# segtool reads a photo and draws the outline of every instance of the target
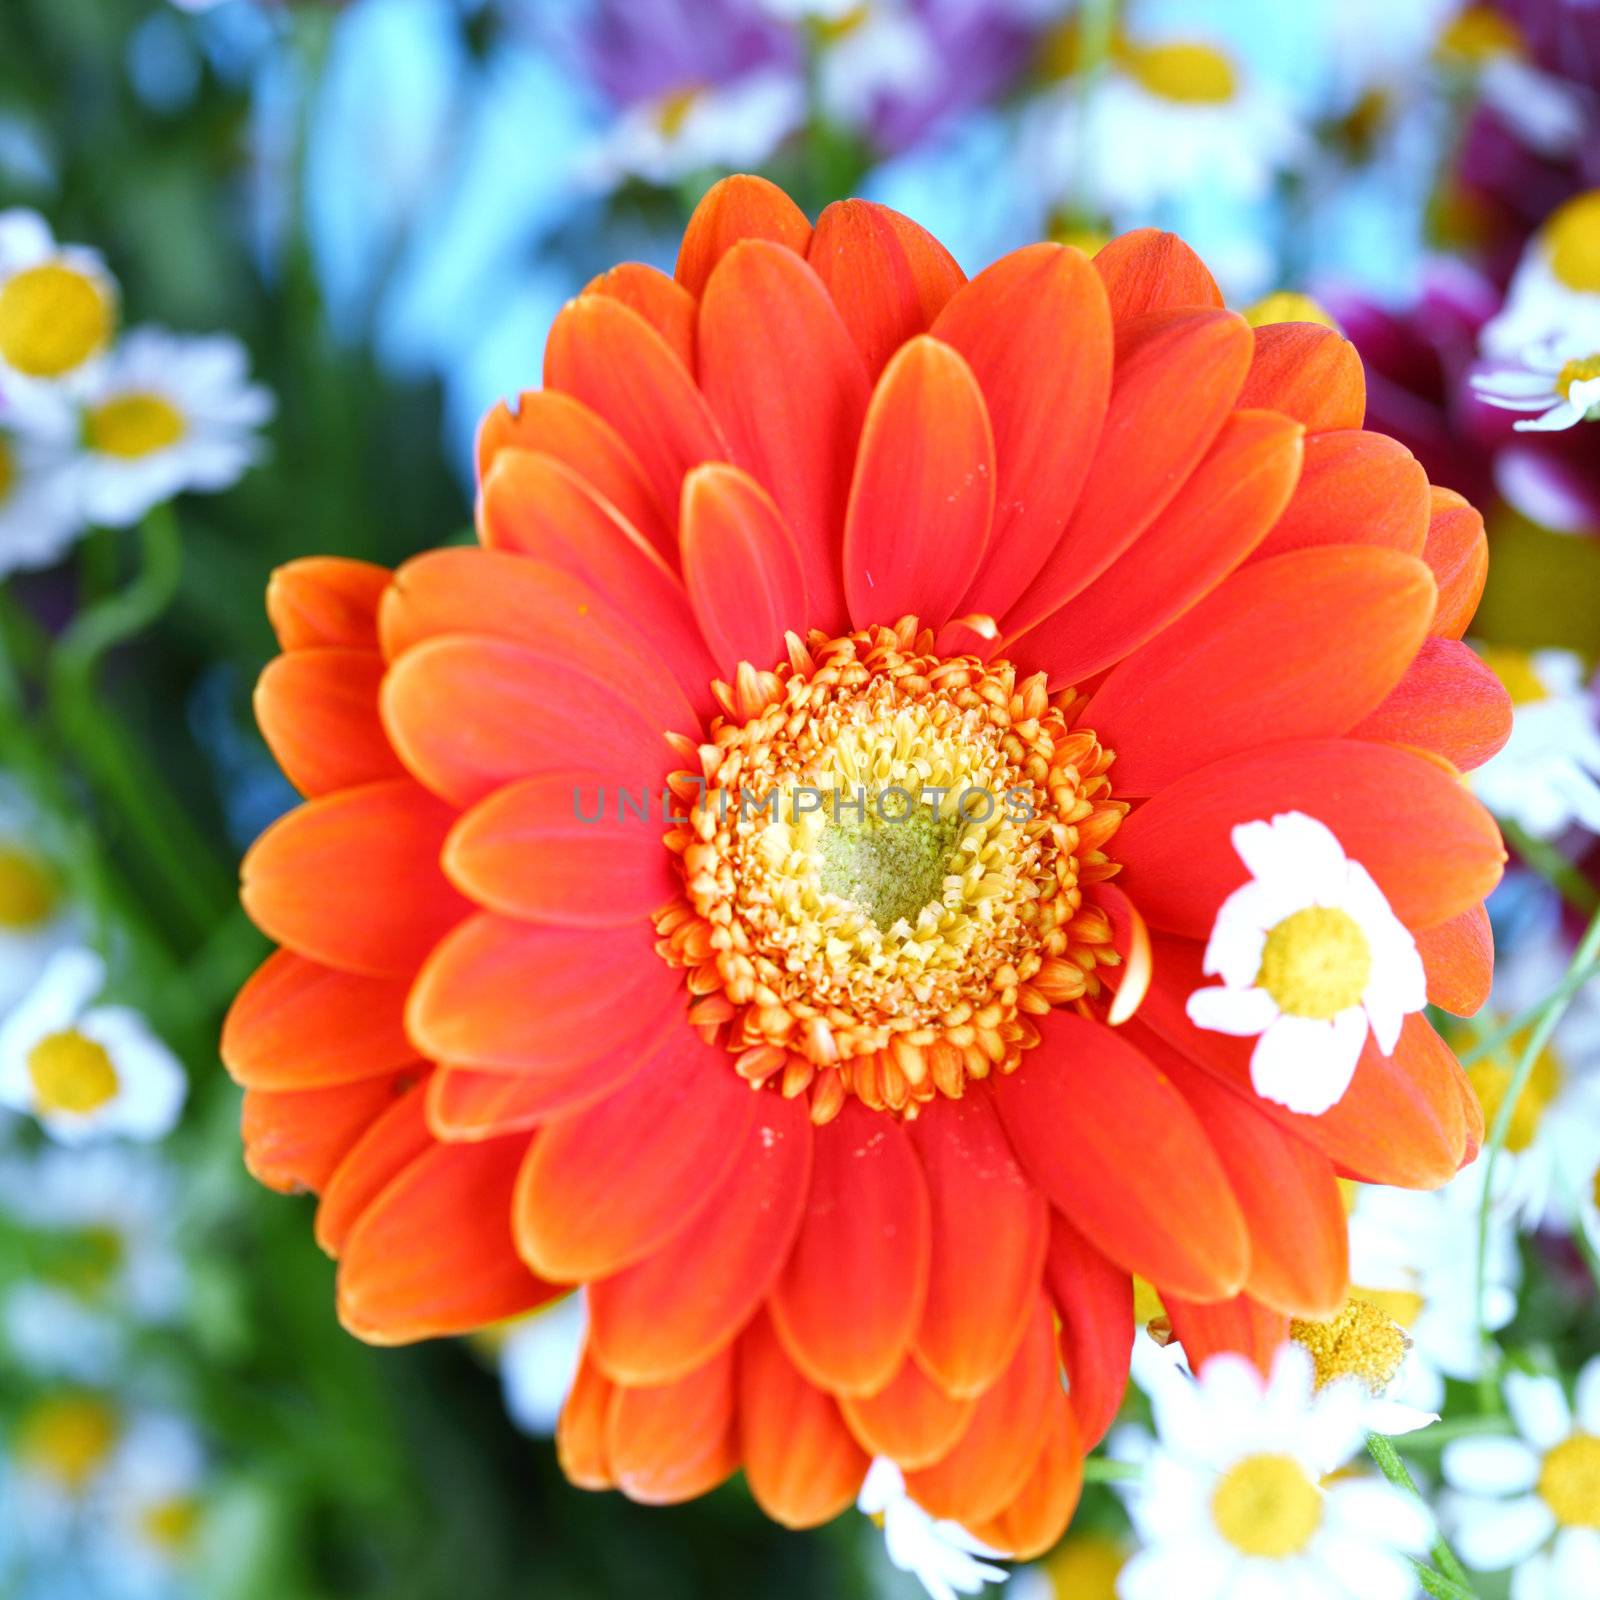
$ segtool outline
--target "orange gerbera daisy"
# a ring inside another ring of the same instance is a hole
[[[268,830],[244,863],[244,905],[281,948],[248,984],[227,1022],[223,1056],[244,1087],[247,1160],[264,1183],[315,1190],[345,1325],[379,1343],[466,1331],[586,1286],[589,1342],[558,1438],[572,1480],[658,1502],[699,1495],[742,1466],[756,1500],[785,1524],[817,1524],[852,1502],[871,1455],[892,1457],[921,1505],[1019,1556],[1053,1543],[1124,1389],[1134,1328],[1131,1274],[1154,1283],[1189,1354],[1270,1347],[1293,1317],[1331,1316],[1346,1293],[1346,1228],[1336,1178],[1432,1187],[1472,1158],[1483,1128],[1475,1097],[1414,998],[1380,992],[1381,966],[1425,973],[1428,999],[1467,1014],[1486,996],[1492,955],[1482,903],[1504,859],[1496,827],[1459,781],[1508,731],[1505,695],[1459,640],[1484,579],[1482,521],[1390,439],[1362,430],[1363,373],[1349,343],[1318,324],[1248,327],[1181,242],[1147,230],[1087,257],[1048,242],[1015,252],[972,280],[907,218],[861,201],[831,205],[814,226],[771,184],[735,177],[714,188],[689,222],[675,278],[627,265],[598,278],[555,320],[541,390],[489,415],[480,436],[479,548],[432,551],[398,570],[311,559],[276,574],[267,601],[283,647],[258,689],[261,728],[307,802]],[[1222,972],[1229,1018],[1266,1002],[1280,1042],[1358,1028],[1353,1080],[1315,1116],[1257,1090],[1261,1041],[1192,1022],[1189,998]],[[1291,907],[1273,877],[1293,836],[1347,889]]]

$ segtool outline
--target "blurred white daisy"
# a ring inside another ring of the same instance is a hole
[[[84,517],[93,524],[128,527],[150,509],[184,490],[219,491],[232,486],[261,454],[258,430],[272,418],[275,403],[269,391],[249,381],[248,358],[240,342],[228,335],[184,336],[150,326],[133,330],[75,386],[82,405],[82,442],[73,468]]]
[[[98,1491],[113,1460],[126,1423],[121,1409],[110,1395],[90,1389],[71,1388],[52,1391],[24,1403],[13,1419],[0,1512],[7,1546],[56,1550],[75,1530],[84,1516],[86,1505]]]
[[[1513,424],[1516,431],[1564,431],[1586,420],[1600,420],[1600,349],[1587,348],[1568,341],[1552,341],[1525,347],[1513,361],[1472,375],[1471,386],[1481,399],[1498,409],[1539,414],[1522,417]]]
[[[932,1517],[908,1495],[900,1468],[892,1461],[882,1456],[873,1460],[862,1483],[856,1506],[864,1515],[881,1520],[886,1554],[893,1566],[916,1577],[933,1600],[954,1600],[956,1594],[979,1594],[988,1583],[1006,1581],[1007,1571],[983,1558],[997,1558],[1002,1554],[981,1543],[957,1522]]]
[[[81,369],[110,346],[117,322],[117,288],[98,253],[85,247],[57,244],[49,224],[34,210],[0,210],[0,391],[53,383]]]
[[[188,1087],[183,1067],[137,1012],[127,1006],[96,1004],[105,982],[104,962],[86,949],[69,949],[56,954],[33,988],[0,1027],[0,1104],[36,1116],[49,1136],[66,1145],[116,1135],[142,1140],[160,1139],[176,1124]]]
[[[1017,1570],[1005,1590],[1006,1600],[1117,1600],[1119,1576],[1130,1559],[1127,1542],[1099,1531],[1073,1532],[1043,1560]]]
[[[1523,352],[1553,343],[1587,352],[1600,352],[1600,189],[1591,190],[1566,202],[1550,215],[1530,240],[1510,284],[1503,309],[1483,327],[1480,343],[1486,356],[1519,359]]]
[[[1427,1549],[1433,1522],[1423,1502],[1383,1481],[1334,1476],[1364,1443],[1363,1403],[1357,1385],[1336,1382],[1316,1391],[1311,1358],[1299,1345],[1286,1344],[1278,1353],[1267,1381],[1244,1358],[1221,1354],[1208,1361],[1198,1379],[1162,1384],[1152,1396],[1158,1439],[1130,1500],[1130,1514],[1144,1544],[1120,1577],[1121,1600],[1242,1600],[1292,1594],[1296,1600],[1345,1600],[1353,1589],[1367,1600],[1404,1600],[1415,1593],[1416,1575],[1408,1556]]]
[[[946,68],[925,20],[901,0],[877,0],[856,6],[820,26],[817,66],[819,102],[829,117],[850,128],[867,129],[883,101],[912,95],[940,78]]]
[[[92,1510],[94,1517],[88,1553],[92,1568],[104,1575],[108,1593],[136,1596],[168,1595],[195,1555],[205,1510],[206,1453],[200,1435],[188,1419],[168,1412],[140,1412],[131,1417],[96,1489]]]
[[[84,530],[71,469],[70,433],[64,428],[34,429],[3,425],[10,409],[0,402],[0,579],[16,570],[34,570],[52,565],[71,548]]]
[[[585,1300],[579,1292],[541,1308],[503,1328],[496,1343],[499,1370],[507,1413],[518,1428],[537,1437],[552,1437],[578,1367],[587,1323]]]
[[[1512,1372],[1504,1383],[1505,1400],[1518,1436],[1475,1437],[1451,1441],[1441,1462],[1444,1479],[1456,1493],[1450,1506],[1456,1550],[1468,1565],[1487,1572],[1516,1567],[1511,1583],[1511,1600],[1573,1600],[1600,1593],[1600,1357],[1594,1357],[1580,1371],[1572,1404],[1559,1378]]]
[[[1339,1101],[1349,1086],[1369,1030],[1385,1055],[1393,1052],[1405,1016],[1426,1004],[1424,970],[1413,940],[1365,868],[1349,859],[1327,825],[1299,811],[1235,826],[1230,837],[1252,877],[1221,904],[1205,951],[1204,972],[1222,977],[1223,985],[1195,990],[1187,1001],[1188,1016],[1198,1027],[1258,1039],[1250,1062],[1256,1092],[1299,1113],[1320,1114]]]
[[[1469,781],[1478,798],[1495,814],[1513,821],[1537,838],[1552,839],[1576,824],[1600,834],[1600,716],[1582,659],[1572,652],[1552,649],[1529,652],[1494,646],[1482,654],[1510,694],[1513,706],[1512,731],[1503,749],[1471,774]]]
[[[14,785],[0,777],[0,1016],[33,987],[52,956],[80,935],[79,918],[54,865],[41,848],[43,825],[37,811]]]

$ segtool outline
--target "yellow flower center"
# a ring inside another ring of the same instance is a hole
[[[75,1394],[50,1398],[36,1404],[21,1420],[15,1440],[16,1459],[28,1469],[50,1479],[74,1495],[82,1491],[106,1461],[119,1434],[118,1417],[108,1404],[94,1395]]]
[[[87,1301],[104,1296],[114,1285],[125,1258],[124,1238],[117,1230],[109,1226],[95,1226],[74,1232],[58,1260],[52,1261],[46,1272],[51,1279]]]
[[[1370,945],[1358,922],[1347,912],[1338,908],[1311,906],[1291,914],[1268,932],[1256,981],[1287,1015],[1326,1020],[1359,1003],[1371,975],[1372,959]]]
[[[851,1091],[872,1106],[910,1114],[940,1093],[959,1097],[967,1078],[1011,1071],[1038,1038],[1031,1016],[1099,995],[1099,968],[1117,964],[1109,918],[1084,902],[1083,889],[1118,870],[1102,851],[1128,808],[1110,797],[1110,756],[1090,731],[1070,727],[1079,699],[1070,691],[1051,700],[1043,673],[1020,682],[1010,662],[930,656],[931,637],[911,620],[838,638],[791,639],[791,660],[773,673],[742,666],[736,687],[716,686],[726,712],[698,752],[702,768],[671,780],[687,820],[665,839],[682,861],[685,897],[656,918],[664,958],[690,970],[691,1023],[722,1028],[740,1074],[793,1096],[809,1091],[813,1117],[827,1121]]]
[[[1556,279],[1570,289],[1586,293],[1600,293],[1600,190],[1593,190],[1564,203],[1544,225],[1542,236],[1551,269]]]
[[[198,1499],[192,1496],[178,1495],[154,1502],[144,1509],[139,1519],[140,1529],[147,1541],[169,1556],[182,1556],[193,1544],[199,1523],[201,1511]]]
[[[16,845],[0,843],[0,929],[24,930],[38,927],[49,920],[59,902],[59,888],[49,868],[36,857]],[[4,493],[3,474],[0,474],[0,493]]]
[[[1116,1600],[1118,1579],[1126,1563],[1126,1553],[1117,1541],[1104,1534],[1088,1533],[1071,1537],[1043,1562],[1042,1572],[1056,1600]]]
[[[1245,320],[1253,328],[1291,322],[1309,322],[1332,328],[1338,328],[1335,319],[1311,296],[1296,291],[1281,290],[1269,294],[1244,311]]]
[[[1548,1046],[1539,1053],[1512,1114],[1504,1147],[1511,1152],[1528,1150],[1538,1134],[1545,1112],[1559,1094],[1564,1082],[1564,1071],[1552,1047]],[[1527,1038],[1526,1032],[1508,1041],[1502,1051],[1474,1063],[1466,1073],[1482,1106],[1486,1124],[1492,1127],[1509,1090]]]
[[[1211,1507],[1214,1523],[1224,1539],[1244,1555],[1280,1561],[1300,1553],[1308,1546],[1321,1524],[1323,1509],[1321,1492],[1297,1461],[1288,1455],[1266,1453],[1243,1458],[1224,1475],[1213,1494]]]
[[[184,436],[186,425],[182,414],[166,397],[153,393],[128,393],[105,402],[88,413],[85,423],[85,437],[90,448],[99,453],[125,459],[136,459],[170,447]]]
[[[17,476],[14,455],[5,438],[0,435],[0,506],[2,506],[10,493]]]
[[[65,1030],[42,1037],[27,1053],[27,1066],[34,1090],[38,1113],[87,1115],[110,1101],[119,1089],[119,1078],[106,1048],[75,1030]]]
[[[1550,691],[1538,673],[1530,652],[1502,646],[1489,646],[1482,649],[1482,658],[1502,683],[1515,706],[1539,703],[1549,698]]]
[[[1130,76],[1155,97],[1183,104],[1221,104],[1233,101],[1237,88],[1236,72],[1228,56],[1214,46],[1192,41],[1174,41],[1148,45],[1126,44],[1120,49],[1122,64]]]
[[[686,85],[663,95],[657,104],[655,118],[658,129],[665,138],[672,139],[681,132],[691,113],[701,98],[703,90],[701,85]]]
[[[1435,50],[1439,59],[1452,64],[1481,66],[1502,55],[1522,56],[1525,52],[1524,40],[1514,22],[1493,6],[1486,4],[1474,4],[1464,8],[1441,30]]]
[[[1600,1437],[1578,1432],[1556,1446],[1545,1456],[1538,1482],[1538,1492],[1562,1527],[1600,1530]]]
[[[1291,1320],[1290,1337],[1308,1351],[1313,1361],[1315,1385],[1319,1389],[1338,1378],[1355,1377],[1374,1395],[1381,1395],[1398,1376],[1411,1343],[1402,1326],[1380,1306],[1353,1294],[1334,1318],[1324,1321]]]
[[[811,18],[811,28],[818,43],[824,46],[836,44],[860,30],[871,19],[872,7],[868,2],[854,6],[835,17]]]
[[[1588,356],[1567,361],[1560,370],[1555,383],[1556,390],[1563,398],[1570,399],[1573,386],[1581,382],[1585,382],[1600,378],[1600,351]]]
[[[18,272],[0,287],[0,357],[16,371],[34,378],[56,378],[76,368],[104,348],[110,338],[114,320],[112,303],[103,286],[88,274],[59,262],[48,262]]]

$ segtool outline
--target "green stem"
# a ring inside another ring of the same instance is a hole
[[[1501,818],[1499,822],[1503,836],[1528,866],[1554,886],[1574,909],[1586,916],[1593,915],[1600,907],[1600,892],[1583,874],[1574,863],[1552,844],[1527,833],[1517,822]]]
[[[1569,973],[1555,990],[1535,1004],[1526,1008],[1486,1035],[1476,1040],[1470,1047],[1459,1053],[1460,1064],[1467,1068],[1502,1047],[1532,1024],[1552,1000],[1570,998],[1600,973],[1600,961]]]
[[[1469,1587],[1453,1581],[1420,1562],[1414,1562],[1419,1583],[1425,1593],[1435,1600],[1478,1600],[1475,1591]]]
[[[1421,1494],[1390,1439],[1372,1432],[1367,1439],[1368,1451],[1388,1481],[1421,1500]],[[1441,1533],[1430,1546],[1430,1555],[1439,1572],[1447,1583],[1459,1587],[1458,1592],[1471,1600],[1475,1600],[1466,1571]],[[1419,1566],[1419,1574],[1428,1574],[1429,1570]]]
[[[1102,1456],[1089,1456],[1083,1461],[1084,1482],[1122,1482],[1137,1481],[1142,1475],[1143,1469],[1136,1463],[1121,1461]]]
[[[1511,1431],[1508,1420],[1501,1414],[1447,1417],[1405,1436],[1406,1453],[1413,1456],[1439,1451],[1459,1438],[1494,1436],[1509,1436]]]

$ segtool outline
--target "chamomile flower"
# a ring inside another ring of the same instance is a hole
[[[1252,877],[1220,907],[1204,956],[1204,972],[1222,977],[1223,985],[1195,990],[1187,1001],[1188,1016],[1197,1026],[1257,1040],[1250,1063],[1256,1092],[1299,1113],[1319,1114],[1338,1102],[1348,1087],[1370,1030],[1383,1054],[1393,1053],[1404,1018],[1426,1004],[1425,973],[1414,942],[1363,865],[1350,860],[1327,825],[1299,811],[1234,826],[1231,841]]]
[[[0,1104],[35,1115],[52,1138],[67,1145],[113,1134],[147,1141],[162,1137],[175,1125],[187,1091],[183,1067],[136,1011],[124,1006],[95,1003],[105,981],[104,963],[87,949],[60,951],[0,1029]]]
[[[81,370],[109,346],[117,324],[118,289],[98,253],[84,247],[58,244],[47,221],[29,209],[0,211],[0,390],[26,392],[30,387],[53,384]]]
[[[17,1415],[10,1434],[4,1497],[0,1495],[0,1521],[7,1545],[52,1550],[81,1522],[87,1505],[101,1487],[123,1435],[126,1418],[111,1396],[96,1390],[75,1387],[50,1391],[26,1403]]]
[[[80,505],[91,524],[130,526],[154,506],[185,490],[220,491],[233,485],[260,455],[259,429],[272,418],[275,404],[269,391],[249,381],[247,355],[240,342],[227,335],[187,336],[148,326],[134,330],[81,381],[82,442],[74,467]]]
[[[1513,426],[1516,431],[1564,431],[1586,420],[1600,420],[1600,348],[1589,349],[1560,340],[1529,346],[1514,361],[1471,376],[1471,387],[1487,404],[1510,411],[1539,414],[1520,418]]]
[[[1392,1436],[1416,1431],[1438,1420],[1438,1412],[1408,1403],[1399,1397],[1415,1387],[1415,1343],[1389,1310],[1376,1299],[1359,1293],[1351,1294],[1334,1318],[1319,1320],[1295,1319],[1290,1322],[1290,1339],[1309,1354],[1313,1363],[1315,1386],[1319,1391],[1334,1383],[1355,1384],[1361,1393],[1365,1431]]]
[[[1125,1541],[1101,1532],[1073,1532],[1044,1560],[1016,1571],[1005,1592],[1006,1600],[1118,1600],[1118,1582],[1131,1554]]]
[[[869,1517],[880,1518],[888,1558],[897,1569],[914,1575],[934,1600],[953,1600],[957,1594],[978,1594],[990,1582],[1004,1582],[1008,1572],[986,1560],[1001,1555],[975,1538],[957,1522],[934,1518],[908,1496],[902,1471],[890,1460],[880,1456],[869,1466],[857,1500],[858,1509]]]
[[[15,787],[0,777],[0,1016],[33,987],[52,956],[79,935],[78,918],[52,861],[41,847],[42,823],[36,811]]]
[[[105,1575],[107,1590],[130,1598],[171,1594],[173,1582],[191,1563],[204,1518],[207,1456],[200,1436],[190,1421],[176,1414],[151,1411],[132,1416],[107,1467],[96,1497],[93,1531],[88,1552],[93,1568]]]
[[[52,565],[71,548],[85,528],[73,483],[69,435],[63,427],[20,427],[15,411],[0,402],[0,578],[19,570],[34,570]]]
[[[1516,1567],[1511,1583],[1512,1600],[1573,1600],[1600,1592],[1600,1357],[1593,1358],[1579,1371],[1574,1402],[1570,1402],[1559,1378],[1513,1373],[1505,1379],[1504,1394],[1518,1437],[1459,1438],[1446,1447],[1441,1462],[1444,1479],[1456,1493],[1452,1518],[1457,1551],[1468,1565],[1487,1572]]]
[[[586,1306],[582,1294],[574,1294],[539,1309],[509,1325],[498,1343],[498,1361],[505,1407],[512,1421],[522,1430],[537,1437],[552,1437],[577,1370],[587,1324]]]
[[[1432,1518],[1419,1500],[1388,1484],[1364,1478],[1328,1479],[1360,1449],[1366,1432],[1358,1386],[1341,1382],[1315,1389],[1311,1357],[1294,1343],[1281,1348],[1266,1381],[1248,1361],[1230,1354],[1213,1356],[1197,1379],[1164,1383],[1152,1397],[1158,1437],[1129,1510],[1144,1545],[1120,1577],[1120,1600],[1231,1600],[1293,1594],[1297,1600],[1346,1600],[1354,1582],[1369,1600],[1402,1600],[1415,1592],[1416,1578],[1408,1556],[1427,1548]]]
[[[1518,359],[1528,350],[1554,343],[1584,352],[1600,352],[1600,189],[1591,190],[1568,201],[1549,216],[1527,245],[1509,287],[1503,309],[1482,328],[1481,347],[1488,357]]]
[[[1494,647],[1483,654],[1509,692],[1513,706],[1512,731],[1503,749],[1471,774],[1474,792],[1492,812],[1515,822],[1534,837],[1551,840],[1577,824],[1600,834],[1600,715],[1581,659],[1572,652],[1552,649],[1530,652]]]

